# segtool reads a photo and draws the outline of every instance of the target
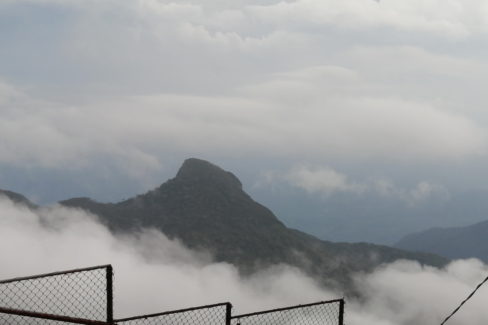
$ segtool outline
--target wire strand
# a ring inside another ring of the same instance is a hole
[[[488,277],[486,277],[482,282],[477,285],[473,292],[471,292],[469,296],[464,300],[461,303],[449,316],[444,319],[444,321],[439,325],[442,325],[446,323],[453,315],[457,313],[464,304],[470,299],[471,299],[476,292],[484,283],[488,281]]]

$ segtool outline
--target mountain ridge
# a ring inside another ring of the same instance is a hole
[[[16,204],[19,204],[24,205],[32,209],[36,208],[38,206],[32,202],[23,195],[19,193],[13,192],[8,190],[4,190],[0,189],[0,196],[2,196],[6,197]]]
[[[156,228],[170,238],[177,238],[190,248],[208,250],[217,262],[226,262],[236,265],[242,273],[249,274],[268,266],[279,264],[287,264],[298,268],[327,285],[343,288],[351,287],[353,273],[371,271],[383,263],[387,263],[399,259],[408,259],[415,260],[423,264],[442,266],[448,263],[446,259],[431,254],[407,252],[396,248],[366,243],[335,243],[319,239],[303,232],[289,228],[275,216],[271,210],[255,201],[243,190],[242,184],[235,175],[209,162],[191,157],[185,161],[175,176],[156,188],[145,193],[117,203],[100,203],[88,198],[73,198],[59,202],[61,205],[83,209],[99,216],[100,220],[114,232],[134,233],[144,228]]]
[[[160,230],[171,238],[178,238],[188,247],[210,251],[216,261],[228,262],[238,266],[243,273],[251,273],[265,266],[282,263],[295,266],[330,285],[338,283],[343,285],[351,280],[350,275],[355,272],[372,270],[380,264],[402,258],[416,260],[423,263],[439,266],[448,261],[433,255],[411,253],[385,246],[362,243],[353,244],[324,241],[300,231],[288,228],[266,207],[253,200],[243,189],[241,183],[235,175],[209,162],[194,158],[189,158],[183,163],[176,176],[150,192],[113,204],[105,204],[92,201],[62,201],[61,204],[86,209],[97,215],[114,231],[132,232],[145,227],[152,227]]]
[[[431,228],[424,231],[413,233],[406,236],[396,243],[394,247],[415,251],[432,253],[454,259],[465,258],[478,258],[485,262],[488,262],[488,220],[462,227],[441,227]]]

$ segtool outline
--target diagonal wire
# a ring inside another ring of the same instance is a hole
[[[470,299],[471,299],[476,292],[484,283],[488,281],[488,277],[486,277],[482,282],[478,284],[476,288],[470,294],[466,299],[462,301],[460,305],[447,317],[444,320],[440,325],[442,325],[446,323],[456,312],[458,312],[461,307]]]

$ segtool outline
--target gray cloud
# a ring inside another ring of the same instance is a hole
[[[407,4],[400,1],[336,1],[332,0],[328,1],[298,0],[300,1],[281,2],[273,5],[253,7],[254,11],[264,19],[268,19],[278,24],[287,24],[291,23],[304,24],[335,25],[345,29],[354,29],[386,27],[409,31],[434,33],[444,37],[460,38],[479,33],[486,33],[487,25],[482,16],[486,9],[485,4],[481,1],[454,1],[447,3],[440,1],[431,1],[427,3],[420,1],[411,1]]]
[[[348,70],[332,67],[320,67],[303,71],[296,71],[282,79],[246,88],[246,95],[232,96],[198,96],[165,94],[144,96],[132,96],[73,106],[33,99],[26,95],[17,95],[16,100],[5,99],[2,108],[0,136],[5,140],[0,146],[0,161],[8,164],[59,167],[68,164],[73,168],[82,168],[99,155],[107,155],[119,162],[120,168],[132,172],[159,170],[166,151],[193,152],[225,152],[231,155],[234,148],[239,148],[239,154],[292,158],[298,155],[322,159],[328,157],[368,160],[376,159],[421,161],[456,160],[486,154],[485,130],[466,117],[440,109],[434,105],[391,98],[373,98],[367,97],[345,98],[327,93],[319,97],[313,95],[323,84],[325,88],[330,80],[355,78]]]

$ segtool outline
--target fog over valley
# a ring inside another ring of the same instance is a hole
[[[132,235],[114,237],[95,217],[80,210],[56,206],[44,208],[36,212],[2,197],[0,201],[0,252],[2,259],[1,278],[7,278],[86,266],[104,264],[109,261],[113,264],[115,272],[115,312],[118,317],[122,317],[219,302],[232,301],[235,312],[240,313],[340,297],[343,293],[319,286],[317,282],[294,268],[282,265],[264,269],[250,276],[241,276],[233,265],[212,262],[212,256],[205,252],[190,250],[177,241],[170,240],[158,231],[148,229]],[[381,266],[374,273],[357,275],[355,281],[363,296],[361,299],[347,299],[346,319],[348,324],[399,324],[439,323],[472,289],[486,274],[488,267],[479,261],[473,259],[454,261],[442,269],[420,266],[417,262],[401,261]],[[482,291],[452,320],[451,324],[485,324],[488,319],[488,312],[483,307],[488,291]]]

